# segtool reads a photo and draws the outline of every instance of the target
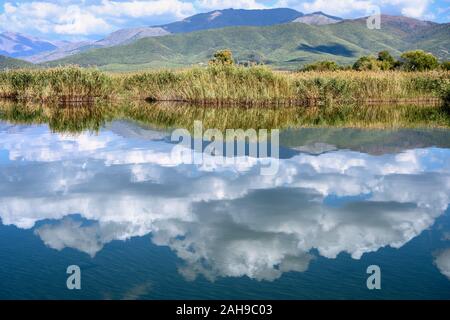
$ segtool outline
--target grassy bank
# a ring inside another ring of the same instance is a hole
[[[240,67],[210,67],[205,69],[192,69],[180,72],[170,72],[166,71],[131,75],[123,79],[123,88],[135,97],[146,98],[156,101],[186,101],[200,104],[255,105],[295,105],[340,104],[358,102],[392,102],[404,100],[432,100],[440,97],[444,88],[450,85],[450,72],[440,72],[413,73],[405,72],[358,72],[352,71],[285,73],[275,72],[263,67],[244,68]]]
[[[9,71],[0,73],[0,97],[19,100],[50,101],[87,101],[96,99],[111,100],[133,99],[159,101],[181,101],[199,104],[230,105],[284,105],[288,106],[301,105],[346,104],[358,102],[393,102],[406,100],[410,102],[421,101],[432,101],[443,97],[443,93],[450,87],[450,73],[445,71],[422,72],[418,73],[393,71],[378,72],[368,71],[309,72],[289,73],[277,72],[264,67],[210,66],[206,68],[195,68],[177,71],[158,71],[129,74],[111,74],[89,69],[82,69],[75,67],[35,70],[27,70]]]
[[[74,102],[79,101],[83,102],[98,99],[110,99],[115,96],[117,86],[114,86],[112,77],[97,70],[91,69],[83,69],[75,67],[64,67],[66,68],[43,69],[29,70],[25,69],[0,72],[0,97],[18,100],[33,101],[57,101]]]

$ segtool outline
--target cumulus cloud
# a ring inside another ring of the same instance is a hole
[[[238,9],[265,9],[271,7],[264,4],[264,1],[250,0],[196,0],[195,4],[196,4],[197,8],[206,10],[225,9],[231,8]]]
[[[378,6],[383,14],[396,13],[415,18],[422,18],[429,14],[428,10],[431,3],[431,0],[345,0],[337,1],[315,0],[298,1],[296,0],[279,0],[276,6],[288,6],[296,8],[307,13],[311,12],[320,11],[330,14],[346,17],[351,17],[367,15],[373,6]]]
[[[298,153],[287,159],[281,160],[279,173],[275,176],[260,176],[257,160],[245,172],[232,165],[205,170],[200,165],[166,165],[172,145],[160,139],[153,140],[141,139],[135,135],[129,140],[123,136],[126,130],[120,130],[120,135],[107,129],[94,136],[66,136],[50,134],[44,126],[0,128],[0,146],[8,156],[0,165],[0,217],[3,223],[21,228],[33,228],[37,221],[52,220],[37,227],[34,232],[52,249],[74,248],[94,257],[108,242],[151,234],[154,244],[170,247],[184,262],[179,271],[189,280],[201,274],[208,278],[246,276],[260,280],[274,280],[287,271],[305,271],[313,257],[311,252],[314,248],[321,256],[332,259],[344,251],[356,259],[387,246],[399,248],[432,226],[437,218],[444,213],[450,201],[450,168],[448,164],[449,150],[433,148],[410,150],[396,154],[376,156],[345,150],[338,150],[318,155]],[[344,201],[337,205],[329,205],[329,197],[336,197]],[[141,131],[144,137],[160,137],[155,133]],[[435,261],[445,269],[445,258]],[[74,218],[73,214],[81,214],[81,220]],[[19,162],[22,170],[16,170]]]
[[[383,13],[395,13],[416,18],[431,18],[433,13],[430,9],[431,0],[347,0],[337,1],[315,0],[280,0],[276,1],[252,0],[121,0],[82,1],[68,0],[63,2],[46,0],[37,0],[32,2],[16,1],[6,1],[3,6],[3,11],[0,15],[0,28],[7,30],[28,33],[38,33],[43,35],[76,36],[89,36],[102,35],[120,28],[134,26],[153,25],[175,21],[197,13],[219,9],[233,8],[240,9],[259,9],[281,7],[291,7],[307,13],[320,11],[345,17],[358,17],[367,14],[367,9],[374,5],[380,7]]]
[[[384,5],[390,5],[399,8],[401,14],[409,17],[418,18],[423,18],[428,15],[427,11],[429,6],[432,2],[431,0],[383,0],[382,3]]]
[[[160,19],[171,19],[176,20],[185,17],[194,13],[194,7],[192,3],[180,0],[145,0],[113,1],[103,0],[99,3],[88,1],[82,2],[70,0],[65,2],[38,1],[28,2],[5,2],[4,11],[0,16],[0,25],[2,29],[27,33],[39,32],[43,34],[72,35],[84,36],[104,34],[128,25],[135,20],[147,26],[141,19],[151,19],[156,22]]]
[[[65,218],[55,224],[47,224],[35,230],[35,234],[39,236],[46,245],[57,250],[61,250],[67,247],[73,248],[83,252],[85,252],[92,256],[97,252],[101,250],[104,244],[112,240],[108,235],[110,231],[97,224],[87,226],[83,226],[82,221],[77,221],[71,218]]]
[[[444,250],[438,254],[437,255],[434,262],[437,267],[441,273],[447,277],[450,281],[450,249],[445,249],[447,250]]]

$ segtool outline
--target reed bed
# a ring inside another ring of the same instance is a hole
[[[0,97],[20,100],[82,102],[98,100],[140,100],[189,102],[202,105],[289,106],[310,106],[364,102],[388,103],[406,101],[412,104],[416,101],[448,101],[448,94],[450,86],[450,72],[442,71],[422,72],[418,73],[394,71],[366,71],[305,72],[291,73],[274,71],[266,67],[210,66],[206,68],[194,68],[176,71],[163,70],[130,74],[107,74],[94,69],[83,69],[76,67],[70,67],[50,69],[8,71],[0,73]]]
[[[225,105],[244,105],[248,106],[257,105],[315,105],[337,103],[349,103],[369,101],[389,102],[440,99],[443,90],[449,86],[450,80],[450,72],[429,72],[415,73],[394,71],[390,72],[364,72],[350,71],[286,73],[276,72],[264,67],[254,67],[250,68],[229,66],[211,66],[203,69],[197,68],[178,72],[174,71],[164,71],[129,75],[123,79],[123,87],[135,97],[144,98],[154,101],[181,101],[202,104]]]
[[[18,100],[31,101],[51,101],[74,102],[80,102],[93,101],[97,98],[105,99],[113,97],[115,95],[117,87],[113,85],[113,79],[109,76],[95,69],[83,69],[76,67],[66,67],[62,68],[45,69],[29,70],[9,70],[4,72],[0,72],[0,97]]]

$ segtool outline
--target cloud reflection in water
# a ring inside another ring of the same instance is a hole
[[[275,280],[287,271],[305,271],[313,258],[312,249],[325,258],[335,258],[344,251],[359,260],[363,254],[388,246],[399,248],[428,228],[445,212],[450,201],[450,150],[434,148],[408,150],[400,153],[377,156],[346,150],[338,150],[318,155],[297,152],[292,158],[281,160],[279,173],[275,176],[260,176],[259,161],[253,158],[244,172],[231,165],[205,168],[193,165],[178,165],[169,157],[172,146],[155,133],[156,140],[130,139],[107,129],[96,135],[65,136],[50,133],[45,127],[35,126],[0,129],[0,149],[7,152],[7,160],[0,162],[0,217],[3,224],[32,229],[37,221],[54,220],[40,225],[34,231],[47,246],[59,250],[70,247],[94,256],[109,242],[150,234],[155,244],[170,247],[184,263],[179,270],[186,278],[192,279],[201,274],[209,279],[246,276],[260,280]],[[448,252],[443,252],[436,260],[437,267],[448,277]],[[83,219],[75,219],[72,214],[79,214]]]

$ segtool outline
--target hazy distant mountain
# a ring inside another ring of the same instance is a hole
[[[53,50],[41,52],[37,54],[29,56],[21,57],[20,58],[33,63],[38,63],[60,59],[78,53],[88,50],[93,48],[93,41],[82,41],[80,42],[72,42],[60,43],[60,47]]]
[[[433,53],[446,60],[450,59],[450,24],[441,24],[429,23],[409,18],[385,16],[380,31],[367,28],[365,19],[348,20],[326,25],[311,25],[300,23],[291,23],[260,27],[232,27],[141,39],[127,45],[101,49],[95,49],[53,62],[52,65],[63,64],[97,65],[109,70],[137,70],[145,68],[168,66],[179,67],[207,62],[216,50],[227,48],[232,50],[236,60],[261,62],[280,68],[292,69],[319,59],[333,60],[345,64],[353,63],[361,55],[375,54],[382,50],[388,50],[394,55],[398,56],[404,51],[415,49],[422,49]]]
[[[233,26],[266,26],[287,23],[291,22],[296,19],[303,16],[303,13],[287,8],[280,8],[276,9],[255,10],[233,9],[218,10],[210,12],[198,14],[187,18],[181,21],[160,26],[171,33],[183,33],[201,30],[215,29]]]
[[[10,32],[2,32],[0,35],[0,55],[3,55],[11,57],[24,57],[33,55],[41,52],[53,50],[57,48],[57,46],[51,42],[42,40],[32,37],[18,33]]]
[[[122,29],[112,33],[105,38],[101,40],[94,43],[93,46],[108,47],[118,45],[126,44],[131,42],[135,40],[141,39],[147,37],[161,36],[170,34],[171,33],[160,27],[142,27],[140,28],[134,28]]]
[[[342,18],[337,17],[328,15],[322,12],[313,12],[315,13],[307,14],[294,20],[293,22],[297,22],[302,23],[313,25],[324,25],[337,23],[343,20]]]

